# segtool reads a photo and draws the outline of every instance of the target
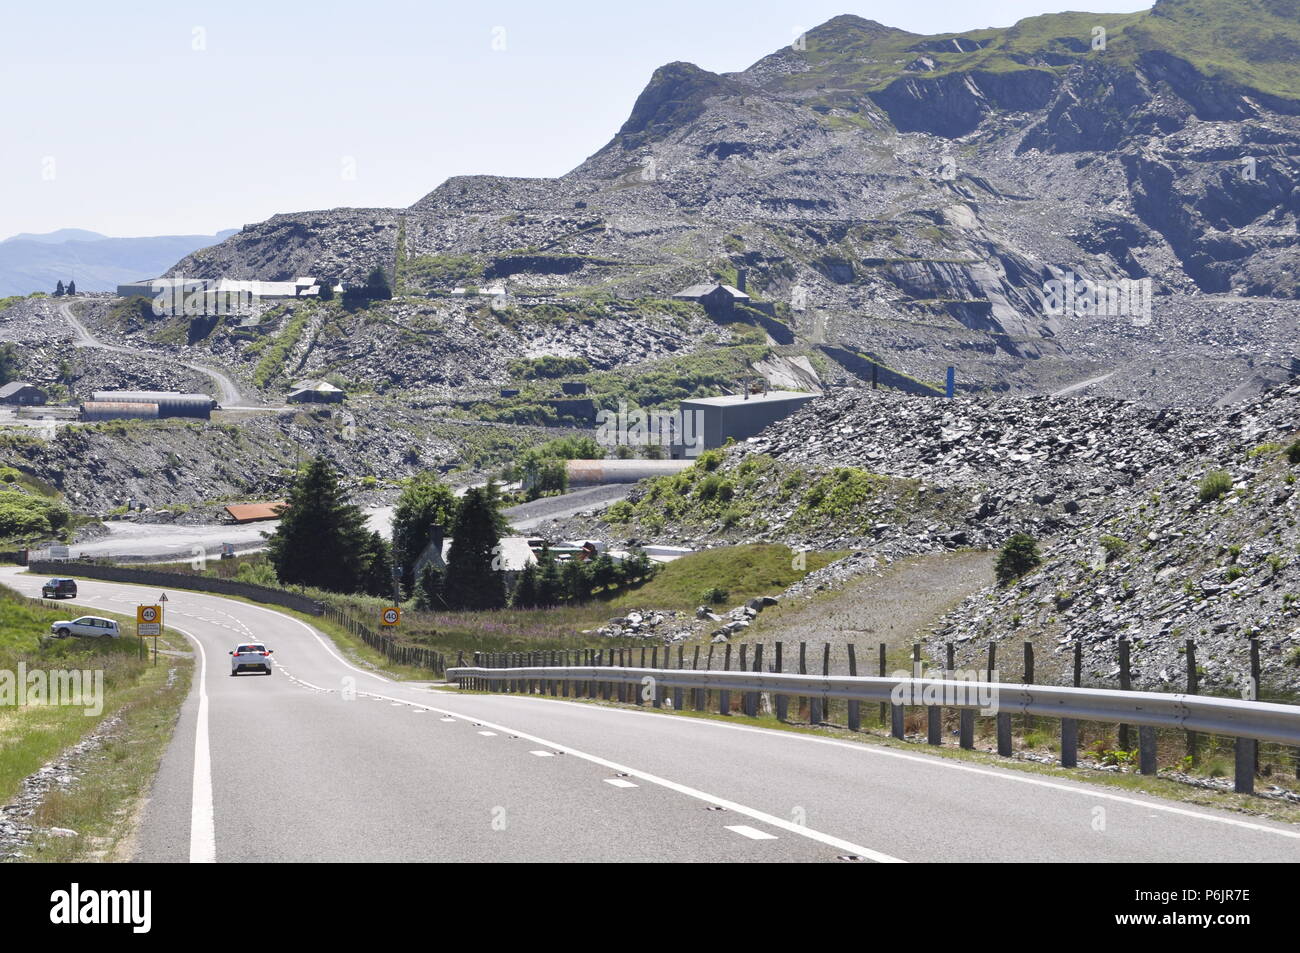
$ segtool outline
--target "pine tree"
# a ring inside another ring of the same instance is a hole
[[[571,558],[563,566],[562,573],[564,601],[573,603],[585,601],[591,595],[591,588],[590,577],[583,562],[575,558]]]
[[[365,565],[361,582],[361,590],[370,595],[391,599],[393,592],[393,563],[391,545],[377,532],[371,532],[367,543],[365,555]]]
[[[536,606],[548,608],[558,605],[562,598],[563,590],[563,583],[558,563],[551,552],[548,543],[544,542],[541,551],[537,556],[538,568],[538,577]]]
[[[512,607],[522,609],[530,609],[538,606],[538,572],[535,564],[529,563],[521,573],[513,594],[511,603]]]
[[[421,570],[419,582],[415,591],[415,608],[420,611],[434,611],[446,608],[444,573],[431,564],[426,564]]]
[[[618,577],[617,568],[612,559],[607,552],[601,552],[592,564],[592,581],[595,588],[605,589],[615,585]]]
[[[1017,533],[1009,537],[999,554],[995,566],[995,574],[999,583],[1004,586],[1027,573],[1041,563],[1041,558],[1038,552],[1036,542],[1032,536],[1024,533]]]
[[[386,273],[382,267],[377,265],[372,269],[367,278],[365,287],[366,297],[372,300],[390,300],[393,296],[391,287]]]
[[[316,457],[296,477],[287,499],[288,508],[282,515],[277,530],[268,538],[268,557],[281,584],[310,586],[337,592],[354,593],[362,586],[369,563],[367,556],[372,547],[372,539],[359,508],[349,503],[339,483],[337,474],[326,458]]]
[[[392,526],[393,561],[402,569],[402,581],[405,592],[411,593],[415,586],[413,571],[415,563],[431,541],[434,527],[441,526],[446,530],[452,526],[456,514],[457,502],[454,492],[438,480],[433,472],[422,472],[412,478],[403,490],[394,511]]]
[[[62,280],[58,280],[54,294],[55,297],[64,296],[65,294],[65,288]]]
[[[75,281],[70,280],[67,286],[66,293],[68,295],[76,295],[76,290]]]
[[[499,547],[502,523],[498,510],[498,499],[495,486],[468,489],[460,504],[453,527],[452,542],[448,553],[446,583],[448,602],[454,608],[477,610],[501,608],[506,604],[504,574],[494,562],[499,559]]]

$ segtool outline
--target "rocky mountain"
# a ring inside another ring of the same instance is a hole
[[[700,279],[739,282],[800,345],[868,354],[917,379],[939,381],[951,363],[963,388],[1040,392],[1117,371],[1097,388],[1154,404],[1205,403],[1248,395],[1289,376],[1295,334],[1300,208],[1300,24],[1294,0],[1161,0],[1147,12],[1117,15],[1067,13],[1030,18],[1008,28],[924,37],[852,16],[838,16],[739,73],[715,74],[683,62],[659,68],[608,145],[559,179],[452,178],[406,209],[347,209],[279,215],[180,261],[174,273],[275,279],[308,273],[358,280],[377,264],[389,269],[401,295],[433,296],[435,306],[457,285],[497,282],[520,294],[521,320],[567,295],[597,293],[624,300],[661,299]],[[1145,279],[1152,294],[1144,314],[1044,307],[1045,281],[1116,283]]]

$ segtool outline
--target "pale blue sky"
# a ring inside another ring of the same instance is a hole
[[[683,59],[717,72],[741,70],[806,29],[847,12],[922,34],[1001,26],[1063,6],[1096,12],[1129,12],[1150,6],[1142,0],[871,0],[736,0],[416,2],[412,0],[282,2],[141,0],[120,4],[73,2],[8,4],[0,19],[5,37],[0,73],[4,146],[0,151],[0,236],[74,226],[121,236],[205,233],[261,220],[277,212],[345,206],[408,206],[452,174],[554,175],[566,172],[609,141],[657,65]]]

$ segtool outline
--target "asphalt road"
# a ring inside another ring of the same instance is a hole
[[[107,521],[107,535],[69,545],[72,556],[134,558],[146,561],[169,561],[188,558],[199,548],[209,555],[217,555],[225,543],[233,544],[240,552],[264,548],[263,533],[275,532],[279,520],[243,524],[166,524]],[[518,532],[526,532],[551,519],[567,517],[626,497],[633,488],[633,484],[613,484],[580,489],[561,496],[549,497],[503,509],[502,513]],[[395,505],[364,507],[368,528],[386,537],[390,536]]]
[[[169,591],[167,622],[197,643],[200,669],[144,812],[135,856],[142,861],[833,861],[848,854],[874,861],[1294,862],[1300,859],[1300,828],[1093,786],[885,748],[692,718],[528,697],[459,695],[395,682],[353,666],[308,625],[272,610],[206,595]],[[229,676],[228,650],[251,636],[267,641],[281,667],[273,676]],[[151,589],[86,580],[77,603],[122,612],[159,595]],[[5,569],[0,582],[34,594],[42,579]]]
[[[75,346],[100,349],[118,353],[149,356],[157,359],[161,358],[207,376],[212,379],[218,390],[217,401],[225,408],[237,408],[241,401],[241,394],[237,386],[230,377],[212,367],[178,360],[168,355],[162,355],[156,352],[107,344],[94,337],[89,330],[72,312],[72,302],[66,301],[59,304],[60,311],[73,330]]]

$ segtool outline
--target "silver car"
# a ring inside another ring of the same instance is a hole
[[[118,623],[113,620],[99,617],[86,616],[73,620],[65,620],[53,622],[50,628],[51,633],[58,637],[78,636],[87,637],[98,637],[119,638],[120,634]]]

